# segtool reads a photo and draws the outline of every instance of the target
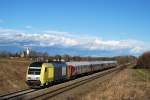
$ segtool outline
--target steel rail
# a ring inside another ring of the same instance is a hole
[[[98,75],[94,76],[93,76],[89,78],[78,81],[68,85],[69,86],[64,86],[54,90],[50,91],[49,91],[46,93],[45,93],[41,91],[39,95],[34,95],[34,93],[36,94],[35,92],[42,90],[44,91],[44,89],[34,90],[36,89],[30,89],[19,91],[12,93],[11,93],[4,95],[0,96],[0,100],[7,100],[9,99],[14,100],[18,99],[21,100],[18,98],[24,99],[22,98],[29,100],[35,100],[33,99],[37,100],[35,99],[45,100],[49,98],[51,98],[66,91],[70,90],[74,88],[89,82],[90,81],[92,81],[96,79],[104,76],[113,72],[118,71],[122,69],[123,69],[123,67],[128,65],[130,64],[123,64],[125,65],[121,65],[115,68],[111,68],[111,69],[105,71],[101,71],[103,72]],[[30,96],[32,93],[33,95],[30,98]]]
[[[33,96],[25,99],[32,100],[38,100],[36,99],[45,100],[51,98],[62,93],[72,89],[79,86],[89,82],[90,81],[91,81],[104,76],[113,72],[122,70],[124,66],[127,66],[129,64],[124,64],[126,65],[122,65],[116,68],[110,69],[111,70],[106,70],[106,72],[100,74],[86,79],[76,82],[67,86],[61,87],[52,91],[46,92],[48,93],[42,93],[41,91],[41,94],[37,95],[36,96],[32,95]]]
[[[16,97],[30,93],[36,91],[35,89],[25,89],[23,90],[18,91],[11,93],[5,94],[0,96],[0,100],[6,100]]]

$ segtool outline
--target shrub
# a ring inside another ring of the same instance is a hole
[[[150,51],[148,51],[144,53],[140,56],[139,57],[137,61],[137,63],[136,67],[139,68],[150,68]]]

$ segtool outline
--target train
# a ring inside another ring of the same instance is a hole
[[[46,87],[51,85],[57,82],[60,82],[76,78],[77,77],[83,75],[85,75],[100,71],[107,69],[109,69],[117,66],[117,61],[75,61],[69,62],[57,61],[54,61],[50,62],[34,62],[29,65],[27,69],[26,80],[26,84],[31,88],[37,88]]]

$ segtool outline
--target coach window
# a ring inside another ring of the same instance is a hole
[[[81,66],[79,66],[79,71],[81,71]]]
[[[78,66],[79,70],[81,70],[81,68],[82,67]]]

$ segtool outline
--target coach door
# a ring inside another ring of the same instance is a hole
[[[66,67],[63,63],[62,66],[62,78],[66,78]]]

